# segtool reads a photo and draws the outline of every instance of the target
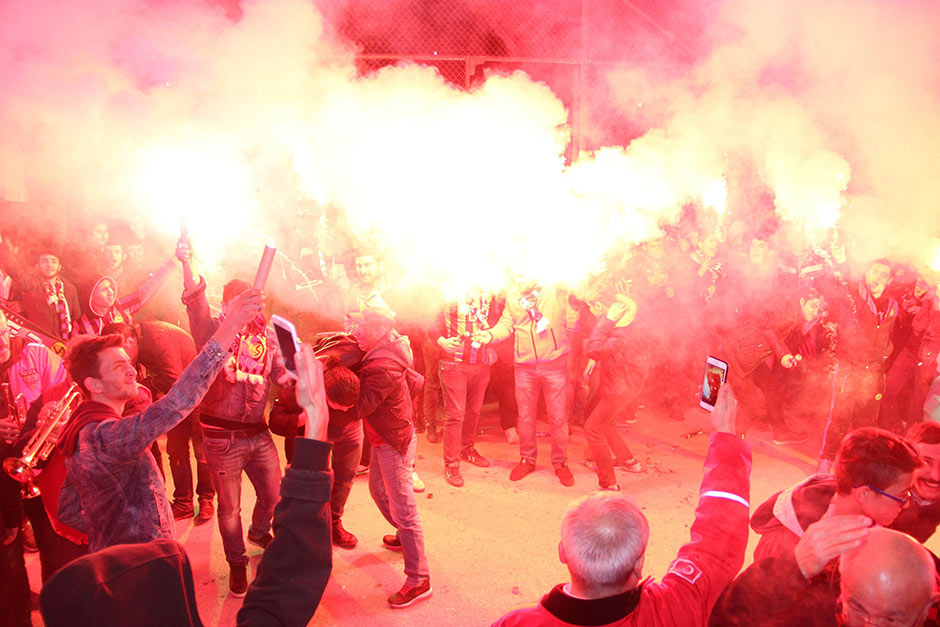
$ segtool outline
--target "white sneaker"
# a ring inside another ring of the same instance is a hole
[[[412,474],[412,479],[414,492],[419,493],[424,492],[426,487],[424,482],[421,479],[415,469]]]
[[[506,439],[509,444],[518,444],[519,438],[516,428],[512,427],[506,429],[505,432]]]

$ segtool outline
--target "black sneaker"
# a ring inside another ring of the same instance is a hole
[[[357,537],[343,528],[341,521],[332,525],[332,544],[345,549],[352,549],[357,545],[358,541]]]
[[[426,438],[429,443],[439,443],[441,440],[440,434],[437,430],[433,428],[429,428],[426,434]]]
[[[416,586],[411,586],[406,584],[396,593],[388,597],[388,605],[393,609],[399,609],[407,607],[418,601],[428,598],[432,595],[432,590],[429,579],[426,579]]]
[[[384,548],[392,551],[401,552],[402,550],[401,542],[397,535],[392,534],[383,536],[383,544]]]
[[[463,487],[465,484],[459,469],[459,464],[449,464],[445,466],[445,478],[447,483],[455,487]]]
[[[461,452],[460,455],[460,459],[479,467],[490,467],[490,462],[484,457],[473,447]]]
[[[253,537],[249,534],[247,537],[248,541],[249,542],[264,549],[266,549],[273,539],[273,537],[269,531],[262,536],[258,537]]]
[[[247,574],[247,564],[243,563],[230,563],[230,574],[229,585],[232,596],[240,598],[246,596],[248,587]]]
[[[194,517],[194,509],[192,503],[186,504],[174,501],[171,505],[172,512],[175,520],[181,520]]]
[[[199,499],[199,511],[194,520],[194,524],[203,524],[211,520],[215,511],[213,501],[208,499]]]

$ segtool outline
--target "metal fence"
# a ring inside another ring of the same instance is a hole
[[[508,72],[523,70],[535,80],[546,83],[568,108],[572,139],[567,156],[569,160],[604,143],[625,143],[645,130],[633,126],[625,114],[610,105],[608,74],[613,67],[640,64],[647,69],[672,71],[695,58],[696,51],[687,34],[695,31],[696,13],[681,3],[664,3],[653,0],[449,0],[316,0],[328,23],[340,35],[357,45],[357,69],[362,75],[405,60],[436,67],[446,81],[467,90],[482,82],[489,71]]]

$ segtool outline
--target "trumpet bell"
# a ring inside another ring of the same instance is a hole
[[[4,460],[3,465],[3,469],[10,477],[19,482],[24,483],[30,482],[35,478],[35,474],[33,468],[21,459],[13,457],[9,457]]]

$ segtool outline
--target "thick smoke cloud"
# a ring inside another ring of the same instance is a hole
[[[757,183],[772,190],[779,215],[795,221],[831,223],[841,214],[841,223],[856,240],[862,259],[891,254],[922,266],[931,253],[931,237],[940,229],[940,213],[936,208],[940,166],[935,156],[940,144],[940,92],[938,88],[936,24],[940,22],[940,10],[935,3],[833,2],[810,3],[726,1],[709,31],[713,43],[710,53],[679,79],[665,81],[641,68],[613,71],[608,78],[622,110],[643,102],[642,110],[654,112],[651,121],[691,151],[719,149],[737,160],[752,164],[759,177]]]
[[[431,68],[402,65],[357,78],[355,51],[346,36],[412,45],[428,3],[317,3],[283,0],[203,4],[133,0],[35,3],[12,0],[0,6],[0,72],[7,96],[0,104],[2,196],[41,206],[48,221],[78,224],[84,216],[143,216],[153,227],[172,237],[184,216],[204,264],[231,273],[249,271],[264,240],[293,230],[298,238],[317,231],[314,219],[323,207],[346,215],[344,232],[329,225],[336,249],[354,247],[363,236],[388,253],[412,281],[460,289],[477,280],[498,288],[512,272],[574,282],[591,272],[605,248],[648,238],[678,216],[683,204],[712,196],[727,178],[731,212],[746,186],[770,188],[782,217],[800,223],[831,224],[839,215],[867,256],[904,250],[924,259],[938,220],[934,207],[938,144],[936,48],[931,31],[938,11],[929,3],[832,2],[794,5],[784,2],[692,2],[662,12],[631,2],[585,30],[572,3],[482,3],[449,9],[452,20],[435,24],[443,53],[450,40],[468,32],[484,53],[526,56],[574,55],[584,37],[593,62],[621,62],[603,81],[589,81],[588,99],[617,114],[583,121],[592,146],[612,145],[568,163],[571,119],[568,102],[526,74],[486,70],[469,93],[455,88]],[[643,135],[625,147],[626,135]]]

